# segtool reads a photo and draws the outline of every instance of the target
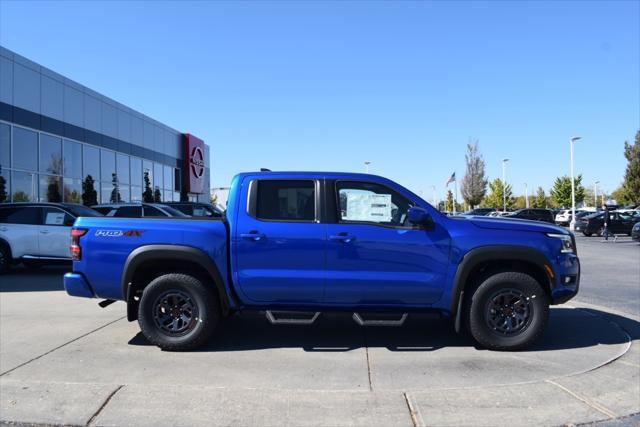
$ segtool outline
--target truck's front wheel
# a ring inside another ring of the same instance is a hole
[[[478,286],[467,303],[467,316],[469,330],[476,341],[484,347],[495,350],[515,350],[527,347],[534,343],[543,333],[548,319],[549,309],[548,296],[539,283],[532,277],[527,274],[519,272],[502,272],[490,276]]]
[[[138,320],[142,332],[149,341],[164,350],[179,351],[194,349],[206,343],[212,335],[220,320],[220,307],[215,293],[210,290],[198,279],[192,276],[184,274],[165,274],[155,279],[144,289],[138,309]]]

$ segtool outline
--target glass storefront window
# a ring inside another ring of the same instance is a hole
[[[82,181],[79,179],[67,178],[63,178],[63,198],[64,202],[69,203],[82,203]]]
[[[177,202],[180,201],[180,193],[178,192],[173,192],[173,200]]]
[[[0,203],[5,203],[10,202],[11,190],[10,180],[11,176],[10,171],[4,168],[0,168]]]
[[[99,149],[89,146],[85,145],[82,150],[83,164],[83,178],[86,179],[90,175],[94,181],[99,180],[100,176],[100,154]]]
[[[8,125],[0,123],[0,169],[10,167],[11,151],[11,127]]]
[[[161,190],[164,188],[163,185],[163,168],[161,164],[155,163],[154,164],[154,171],[153,175],[154,179],[153,184],[154,191],[156,188]]]
[[[12,174],[11,184],[12,198],[13,202],[28,202],[35,201],[36,184],[37,174],[26,172],[20,172],[14,171]]]
[[[14,126],[13,131],[13,168],[34,171],[38,170],[38,134],[32,131]]]
[[[173,190],[173,170],[174,169],[169,166],[165,166],[163,167],[164,173],[164,187],[162,187],[166,190]]]
[[[169,190],[164,190],[163,195],[164,193],[163,202],[169,202],[173,201],[172,199],[173,195],[173,192]]]
[[[104,182],[100,184],[101,188],[101,196],[100,203],[116,203],[118,202],[116,198],[117,197],[117,193],[113,191],[114,189],[111,183]]]
[[[177,192],[181,192],[181,171],[179,168],[175,168],[174,171],[174,186],[173,190]]]
[[[119,188],[121,202],[129,202],[130,200],[130,189],[129,185],[121,185]]]
[[[57,175],[62,175],[62,139],[45,134],[40,134],[40,147],[39,168],[40,172]]]
[[[62,179],[58,176],[50,175],[39,175],[39,196],[38,200],[41,202],[62,202],[62,187],[61,183]]]
[[[138,186],[131,186],[130,193],[131,191],[130,197],[130,201],[133,202],[141,202],[142,200],[142,187]]]
[[[82,145],[72,141],[64,140],[63,147],[63,174],[65,177],[78,178],[82,178]]]
[[[122,154],[118,153],[116,160],[117,162],[116,167],[116,171],[118,175],[118,179],[121,184],[129,184],[130,182],[129,158],[129,156]]]
[[[133,157],[130,160],[130,184],[138,186],[143,185],[142,164],[142,159]]]
[[[145,174],[148,179],[149,183],[143,182],[142,186],[146,187],[148,185],[152,190],[153,186],[153,163],[149,161],[145,160],[143,160],[143,177],[144,179]]]
[[[111,183],[113,179],[113,175],[116,174],[115,157],[115,152],[106,150],[101,150],[101,181]]]

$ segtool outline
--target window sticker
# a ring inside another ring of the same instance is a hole
[[[344,220],[353,221],[392,222],[392,196],[389,194],[379,194],[355,192],[347,192],[347,197],[346,214],[343,218]]]
[[[63,225],[64,223],[64,218],[65,214],[61,212],[48,212],[46,216],[45,223],[47,225]]]

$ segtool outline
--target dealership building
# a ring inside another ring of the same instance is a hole
[[[0,46],[0,202],[18,202],[27,201],[72,202],[86,204],[146,201],[163,202],[187,200],[208,202],[210,192],[209,147],[194,135],[180,132]]]

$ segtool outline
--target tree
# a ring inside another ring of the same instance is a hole
[[[216,205],[218,201],[218,194],[216,193],[212,193],[210,196],[210,202],[212,205]]]
[[[448,190],[447,193],[446,201],[445,206],[445,211],[449,212],[453,212],[454,208],[454,201],[453,194],[451,190]]]
[[[515,209],[519,209],[526,208],[526,199],[524,195],[520,195],[522,196],[516,196],[514,199],[514,207]]]
[[[86,206],[92,206],[98,204],[97,196],[97,192],[95,189],[95,182],[91,175],[87,175],[82,184],[82,203]]]
[[[487,181],[485,177],[485,165],[484,160],[478,149],[478,141],[476,140],[467,144],[467,152],[465,155],[466,168],[465,175],[461,183],[461,193],[463,198],[467,203],[472,208],[480,204],[486,193]]]
[[[548,201],[544,190],[541,186],[537,188],[536,196],[532,199],[531,204],[532,208],[546,208],[548,205]]]
[[[144,186],[144,190],[142,195],[143,197],[143,201],[147,203],[151,203],[154,202],[154,197],[153,192],[151,188],[151,183],[148,170],[145,170],[143,174]]]
[[[29,202],[30,200],[30,196],[25,192],[20,190],[13,193],[13,202]]]
[[[619,187],[619,188],[612,192],[611,197],[614,201],[615,200],[617,204],[621,205],[632,204],[633,200],[629,199],[627,195],[627,192],[623,186]]]
[[[158,203],[160,203],[162,200],[162,195],[160,190],[159,187],[156,187],[153,193],[153,202]]]
[[[501,179],[496,177],[489,185],[489,194],[484,198],[483,205],[485,207],[500,209],[504,208],[503,207],[503,188],[506,195],[506,204],[507,208],[513,208],[515,205],[515,201],[512,194],[512,186],[508,183],[505,188]]]
[[[47,176],[47,202],[61,202],[60,185],[60,179],[54,176]]]
[[[4,202],[8,201],[8,195],[6,189],[6,179],[2,176],[0,174],[0,202]]]
[[[556,178],[553,188],[551,190],[551,196],[553,200],[558,207],[566,208],[572,206],[571,191],[571,181],[570,177],[565,175],[561,177]],[[580,204],[584,200],[585,194],[585,190],[581,183],[582,179],[582,175],[579,175],[574,178],[575,194],[575,200],[576,204]]]
[[[113,203],[121,203],[122,201],[121,196],[119,190],[119,182],[116,173],[112,173],[112,190],[110,198],[110,202]]]
[[[640,130],[638,130],[636,134],[634,143],[630,144],[625,141],[624,148],[624,155],[628,162],[625,172],[624,179],[622,186],[624,201],[627,203],[640,204]]]

